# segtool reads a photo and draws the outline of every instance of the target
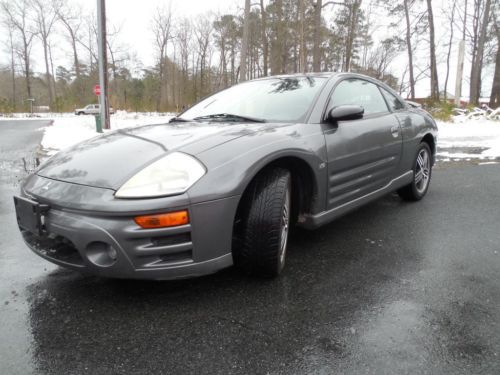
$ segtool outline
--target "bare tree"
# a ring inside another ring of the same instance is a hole
[[[49,44],[49,38],[57,18],[56,8],[58,8],[58,5],[55,0],[49,2],[42,0],[32,0],[32,5],[35,10],[36,15],[35,19],[37,30],[37,34],[41,41],[43,49],[45,66],[45,73],[50,106],[53,106],[54,96],[53,90],[56,85],[50,72],[49,61],[49,52],[48,48]]]
[[[283,0],[276,0],[273,4],[275,9],[274,14],[275,19],[272,24],[273,32],[273,37],[271,45],[271,74],[281,74],[285,73],[285,30],[285,26],[286,28],[284,17]]]
[[[13,29],[17,32],[21,40],[21,46],[17,51],[17,53],[22,60],[28,98],[32,98],[31,75],[31,51],[36,33],[30,21],[30,6],[28,0],[21,0],[14,2],[3,0],[0,4],[1,8],[8,23],[12,25]]]
[[[432,0],[427,0],[427,11],[429,28],[430,48],[430,68],[431,94],[430,96],[432,100],[439,101],[439,87],[437,69],[437,64],[435,46],[435,38],[434,19],[432,5]]]
[[[307,71],[307,55],[305,35],[305,27],[306,29],[305,22],[306,24],[305,15],[305,0],[299,0],[299,8],[300,30],[299,63],[300,71],[304,73]]]
[[[245,0],[244,20],[243,27],[243,33],[240,57],[240,77],[239,81],[242,82],[247,79],[247,57],[249,37],[250,12],[250,0]]]
[[[349,28],[347,34],[347,41],[346,45],[344,67],[344,71],[351,71],[351,66],[352,58],[354,41],[357,33],[357,29],[360,10],[362,0],[351,0],[345,3],[349,11]]]
[[[489,103],[490,107],[495,108],[500,106],[500,27],[498,15],[494,12],[493,22],[494,20],[493,29],[495,34],[497,45],[496,51],[495,66],[494,74],[491,92],[490,97],[490,101]]]
[[[323,5],[321,0],[316,0],[314,7],[314,23],[313,46],[313,71],[318,72],[321,70],[321,56],[320,47],[321,39],[322,11]]]
[[[210,17],[206,16],[198,19],[194,29],[194,36],[196,41],[197,51],[196,49],[197,59],[197,66],[196,73],[199,69],[199,89],[197,93],[197,98],[206,96],[209,92],[209,65],[208,63],[211,55],[210,46],[212,37],[213,27]]]
[[[74,69],[77,80],[81,79],[80,78],[80,65],[78,53],[77,48],[77,44],[79,31],[82,24],[81,19],[79,15],[83,12],[82,11],[81,7],[74,8],[72,5],[71,7],[62,2],[60,7],[56,8],[57,15],[59,19],[64,26],[68,34],[72,49],[73,55],[73,61]]]
[[[5,44],[9,52],[10,57],[11,89],[11,96],[12,108],[14,112],[16,109],[16,78],[15,55],[15,49],[13,33],[14,33],[13,25],[7,21],[3,22],[7,30],[8,34],[8,40],[5,41]]]
[[[268,75],[268,71],[269,49],[269,43],[267,33],[267,14],[265,9],[264,2],[263,0],[260,0],[260,8],[262,24],[261,37],[262,41],[263,55],[263,75],[266,76]]]
[[[80,35],[76,33],[76,38],[79,44],[87,51],[88,55],[88,59],[90,71],[93,71],[97,69],[97,62],[98,60],[96,48],[97,46],[97,27],[96,29],[97,22],[94,14],[91,13],[83,17],[83,22],[84,30]]]
[[[166,63],[168,42],[172,39],[171,30],[171,25],[172,17],[171,8],[158,8],[152,19],[152,29],[155,42],[155,46],[157,50],[159,82],[160,86],[156,102],[156,110],[159,111],[162,102],[164,82],[164,78],[166,71]],[[166,107],[168,107],[168,94],[166,93],[165,97]]]
[[[462,94],[462,84],[464,65],[465,44],[466,36],[467,14],[467,7],[469,1],[465,0],[464,12],[462,30],[462,39],[459,43],[458,59],[457,66],[457,71],[455,87],[455,106],[459,106]]]
[[[403,0],[405,16],[406,26],[406,42],[408,57],[408,62],[410,97],[412,100],[415,99],[415,84],[413,62],[413,54],[411,36],[411,25],[409,15],[409,8],[411,4],[408,0]]]
[[[483,59],[484,49],[486,38],[487,28],[490,17],[490,12],[491,0],[486,0],[484,7],[482,21],[480,29],[479,37],[477,43],[477,50],[474,61],[471,67],[470,99],[470,103],[478,104],[481,92],[481,75],[483,63]]]
[[[447,101],[447,90],[450,68],[450,59],[453,40],[454,28],[455,16],[456,4],[454,1],[449,21],[450,30],[449,33],[449,38],[447,55],[446,62],[446,74],[444,86],[444,100]]]
[[[402,49],[404,45],[404,41],[397,36],[392,38],[388,38],[380,42],[376,48],[372,50],[371,54],[367,59],[367,72],[371,75],[378,79],[383,80],[388,71],[389,66]]]

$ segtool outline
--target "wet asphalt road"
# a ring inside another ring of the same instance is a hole
[[[453,374],[499,374],[500,367],[500,165],[458,165],[447,163],[436,168],[428,195],[421,203],[408,204],[391,195],[338,220],[315,232],[295,231],[291,239],[285,274],[277,280],[259,280],[243,276],[233,269],[199,279],[169,282],[119,281],[80,275],[51,265],[30,252],[22,242],[15,221],[11,196],[18,188],[18,179],[25,174],[22,158],[31,160],[43,133],[37,130],[44,122],[0,122],[0,374],[62,374],[227,373],[316,374],[348,373],[402,374],[406,373]]]

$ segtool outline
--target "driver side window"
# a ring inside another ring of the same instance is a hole
[[[388,112],[388,107],[377,86],[367,81],[356,79],[347,79],[340,82],[334,90],[329,102],[328,109],[342,105],[358,105],[363,107],[365,115]]]

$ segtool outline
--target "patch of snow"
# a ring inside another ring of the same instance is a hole
[[[454,116],[453,122],[437,122],[439,130],[438,139],[438,156],[443,160],[485,159],[490,160],[500,157],[500,121],[489,120],[483,116],[482,118],[467,119],[465,115]],[[36,114],[37,117],[30,117],[30,114],[14,114],[10,117],[0,117],[11,120],[16,119],[53,119],[53,124],[45,128],[42,146],[51,154],[80,142],[99,135],[95,130],[95,121],[94,116],[85,115],[79,116],[69,113],[44,113]],[[165,123],[176,114],[172,113],[117,111],[111,118],[111,130],[157,123]]]
[[[438,155],[443,157],[459,159],[475,158],[484,159],[488,158],[493,159],[500,156],[500,122],[491,120],[484,118],[465,120],[463,116],[456,116],[453,122],[444,122],[438,121],[439,134],[438,135]],[[473,153],[468,153],[463,149],[473,149]]]
[[[52,155],[61,150],[72,146],[83,141],[100,135],[96,130],[95,120],[94,116],[86,115],[79,116],[72,114],[64,114],[59,116],[45,117],[53,119],[53,124],[45,128],[45,132],[42,141],[42,147],[47,151],[48,155]],[[111,130],[103,130],[105,135],[105,133],[113,130],[152,124],[166,123],[176,114],[168,113],[140,113],[136,112],[116,111],[118,112],[110,117],[111,125]]]

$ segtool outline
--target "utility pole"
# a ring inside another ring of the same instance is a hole
[[[463,28],[463,32],[462,39],[459,43],[458,59],[456,80],[455,91],[455,105],[459,107],[461,102],[462,88],[462,82],[464,66],[465,39],[466,35],[467,11],[467,0],[465,2],[465,8]]]
[[[101,95],[99,96],[100,100],[100,109],[101,123],[104,129],[110,129],[108,95],[108,84],[107,61],[106,34],[106,21],[105,0],[97,0],[97,11],[98,33],[98,55],[99,75]]]

